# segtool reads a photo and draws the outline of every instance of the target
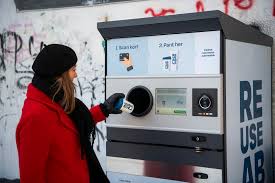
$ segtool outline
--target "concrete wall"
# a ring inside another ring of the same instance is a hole
[[[32,76],[31,66],[34,58],[40,50],[40,44],[61,43],[71,46],[76,52],[79,58],[77,71],[78,69],[77,92],[79,97],[89,106],[103,101],[104,95],[104,55],[103,40],[96,28],[97,21],[107,21],[156,16],[160,16],[218,9],[246,23],[259,25],[263,32],[275,38],[275,0],[168,0],[162,0],[140,1],[103,5],[38,11],[16,12],[16,8],[13,0],[0,0],[0,80],[0,177],[13,178],[19,178],[17,152],[15,142],[15,130],[21,113],[21,109],[25,97],[26,87],[31,80]],[[106,131],[105,133],[104,123],[98,126],[95,148],[100,159],[105,167],[104,161],[105,151],[104,143]],[[275,60],[274,47],[273,49],[273,64]]]

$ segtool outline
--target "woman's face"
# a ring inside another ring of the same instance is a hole
[[[70,68],[68,72],[69,74],[70,79],[73,81],[75,77],[76,79],[77,75],[76,70],[76,65],[74,65],[74,66]]]

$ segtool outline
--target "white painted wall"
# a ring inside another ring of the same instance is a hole
[[[0,33],[4,38],[4,45],[7,49],[3,51],[0,46],[0,177],[13,178],[19,178],[18,167],[17,151],[15,143],[15,130],[21,113],[21,109],[25,97],[26,89],[21,86],[26,86],[30,81],[32,74],[27,72],[31,71],[31,67],[35,54],[39,52],[41,41],[46,44],[55,43],[62,43],[71,46],[76,52],[79,58],[78,65],[78,96],[89,106],[92,102],[96,104],[103,101],[104,93],[104,50],[102,46],[102,38],[97,30],[96,26],[98,21],[110,20],[109,21],[133,18],[150,17],[154,14],[145,12],[149,7],[156,14],[170,10],[166,15],[173,14],[177,14],[193,12],[197,12],[197,4],[202,11],[199,1],[204,5],[204,10],[216,10],[227,11],[228,14],[246,23],[254,23],[259,25],[263,32],[275,38],[275,13],[273,0],[242,0],[239,4],[235,4],[233,0],[154,0],[130,2],[96,6],[37,11],[16,12],[15,4],[13,0],[0,0]],[[105,131],[104,124],[97,126],[104,136],[99,136],[99,147],[97,140],[95,146],[98,147],[98,155],[104,165],[105,147],[104,148]],[[33,38],[33,44],[29,45],[30,38]],[[16,43],[17,41],[17,54],[14,53]],[[273,64],[275,60],[274,47],[273,49]],[[80,93],[80,88],[82,88],[82,96]]]

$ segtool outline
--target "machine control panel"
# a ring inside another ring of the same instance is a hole
[[[221,115],[223,110],[222,105],[222,91],[221,87],[222,81],[222,77],[219,75],[210,77],[192,76],[166,77],[129,77],[107,77],[106,81],[107,85],[106,95],[107,97],[115,93],[121,92],[126,95],[125,99],[134,105],[134,109],[132,113],[123,113],[120,115],[113,115],[105,121],[111,127],[140,129],[161,130],[165,131],[169,130],[183,132],[193,132],[223,134],[223,129],[222,124],[223,120]],[[193,144],[200,144],[201,142],[192,141]]]
[[[192,112],[193,116],[202,116],[213,117],[217,117],[218,113],[217,115],[218,104],[217,89],[215,88],[193,88],[192,93]]]

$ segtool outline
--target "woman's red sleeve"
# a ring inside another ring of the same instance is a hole
[[[91,113],[95,123],[97,123],[106,119],[106,118],[101,109],[99,105],[92,107],[90,110]]]

